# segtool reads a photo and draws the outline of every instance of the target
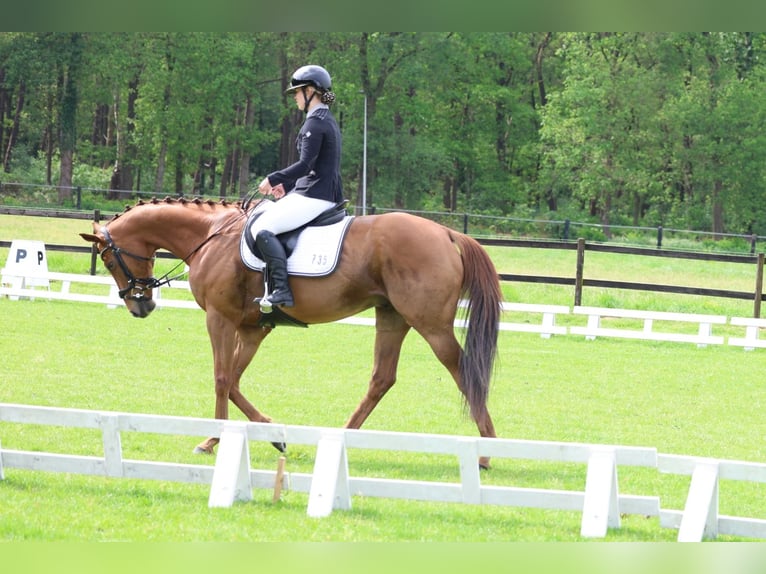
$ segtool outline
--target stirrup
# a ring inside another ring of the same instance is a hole
[[[260,310],[262,314],[270,314],[273,310],[273,305],[269,299],[267,295],[263,297],[258,297],[253,300],[255,304],[256,302],[260,306]]]
[[[261,312],[265,314],[272,313],[274,305],[288,307],[294,306],[294,301],[290,291],[280,291],[278,290],[253,300],[260,305]],[[276,298],[277,302],[272,301],[272,297]],[[280,300],[281,296],[285,296],[287,297]]]
[[[262,314],[267,314],[271,313],[273,309],[273,305],[269,298],[270,294],[269,290],[268,279],[266,273],[264,273],[264,292],[263,296],[254,298],[253,302],[260,306],[260,310]]]

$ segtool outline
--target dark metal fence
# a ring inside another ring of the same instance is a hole
[[[478,238],[537,238],[566,241],[583,238],[591,243],[616,244],[681,250],[730,252],[756,254],[759,245],[766,241],[766,237],[753,234],[719,233],[678,229],[661,226],[647,226],[607,225],[580,221],[532,219],[465,213],[409,210],[409,212],[435,221]],[[0,182],[0,213],[10,213],[9,209],[23,209],[40,216],[56,216],[61,213],[80,212],[83,218],[89,218],[94,209],[121,211],[128,204],[141,199],[164,198],[168,193],[115,190],[80,186],[63,188],[57,186]],[[219,194],[199,196],[207,199],[237,201],[241,197],[231,194],[222,198]],[[370,214],[404,210],[378,207],[373,205],[367,209]]]
[[[766,235],[721,233],[658,227],[593,224],[585,222],[574,222],[569,219],[555,220],[528,219],[460,213],[424,211],[407,211],[426,218],[431,219],[475,237],[500,237],[505,236],[546,238],[567,241],[575,241],[579,238],[584,238],[594,243],[618,243],[622,244],[639,243],[643,246],[653,246],[659,249],[665,248],[668,241],[672,244],[681,242],[693,247],[716,250],[716,242],[720,245],[725,243],[727,248],[755,255],[758,243],[766,241]],[[405,210],[378,208],[373,207],[369,210],[371,214]]]

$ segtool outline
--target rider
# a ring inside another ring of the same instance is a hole
[[[296,70],[291,79],[291,84],[285,93],[293,93],[297,107],[307,115],[296,140],[299,157],[297,162],[281,170],[271,173],[263,179],[258,188],[262,195],[271,194],[277,201],[255,220],[250,230],[267,266],[273,289],[266,297],[254,299],[262,308],[276,305],[291,307],[295,303],[289,286],[285,252],[276,235],[295,229],[309,222],[331,207],[343,201],[340,163],[342,142],[339,128],[329,106],[335,99],[335,95],[331,90],[331,77],[325,68],[315,65],[307,65]]]

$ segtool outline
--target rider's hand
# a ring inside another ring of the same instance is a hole
[[[272,191],[272,187],[267,176],[260,183],[258,188],[259,192],[263,195],[269,195]]]
[[[282,198],[285,194],[286,193],[282,183],[279,184],[271,188],[271,193],[274,198],[278,200]]]

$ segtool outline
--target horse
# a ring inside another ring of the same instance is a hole
[[[402,344],[411,328],[420,334],[452,377],[463,396],[463,404],[482,437],[497,437],[487,403],[496,354],[502,298],[498,275],[488,254],[475,239],[425,218],[401,212],[351,217],[335,271],[322,277],[289,276],[295,302],[285,313],[305,326],[336,321],[375,307],[374,363],[366,394],[345,423],[345,428],[358,430],[395,382]],[[205,311],[206,325],[213,351],[216,419],[227,419],[229,400],[252,422],[273,422],[247,399],[240,388],[240,379],[273,326],[262,323],[262,312],[254,299],[265,293],[263,274],[245,267],[238,248],[249,207],[248,201],[226,202],[197,199],[169,198],[139,201],[103,224],[92,222],[93,232],[79,234],[96,249],[119,289],[119,296],[133,317],[146,318],[155,307],[152,290],[171,280],[152,276],[156,251],[164,248],[188,266],[188,283],[196,303]],[[455,334],[454,323],[461,298],[466,300],[463,312],[467,321],[462,347]],[[212,454],[220,438],[211,436],[195,447],[195,452]],[[489,469],[489,457],[479,457],[479,467]],[[285,444],[273,444],[282,451]]]

